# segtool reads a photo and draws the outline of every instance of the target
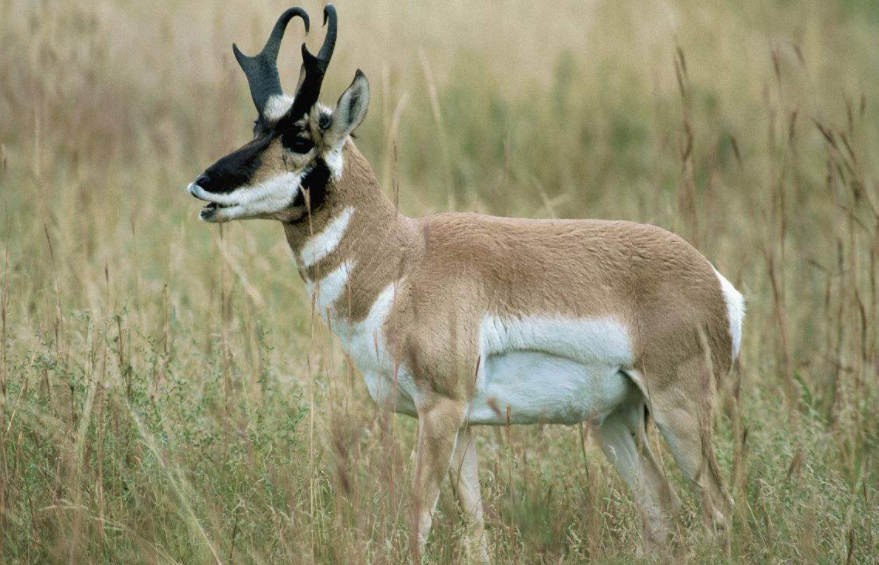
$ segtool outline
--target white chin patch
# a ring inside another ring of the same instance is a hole
[[[224,222],[234,220],[265,216],[282,211],[290,206],[298,193],[302,172],[288,172],[251,186],[242,186],[229,193],[212,193],[193,183],[188,186],[190,194],[209,203],[200,211],[199,218],[210,223]]]
[[[232,206],[224,206],[214,203],[210,203],[202,208],[199,214],[199,218],[200,220],[212,223],[220,221],[222,216],[222,221],[227,221],[230,214],[237,214],[241,212],[235,209],[240,207]]]

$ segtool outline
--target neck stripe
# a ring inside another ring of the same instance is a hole
[[[353,207],[347,207],[335,218],[329,223],[321,233],[317,234],[311,238],[305,243],[300,252],[300,260],[304,269],[309,268],[328,255],[337,248],[345,234],[351,217],[355,210]]]

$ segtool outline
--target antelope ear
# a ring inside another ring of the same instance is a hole
[[[369,84],[364,74],[358,68],[352,83],[339,99],[333,112],[331,124],[324,135],[327,144],[336,149],[341,148],[347,138],[362,122],[367,112],[369,101]]]

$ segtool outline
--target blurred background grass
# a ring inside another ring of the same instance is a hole
[[[256,52],[285,3],[5,1],[0,4],[0,261],[3,265],[0,406],[0,557],[3,563],[398,563],[408,560],[412,421],[378,412],[326,329],[314,321],[278,225],[257,222],[211,227],[195,220],[199,207],[182,188],[210,163],[247,140],[254,111],[229,45]],[[737,2],[629,1],[339,2],[340,38],[322,97],[331,104],[360,67],[372,82],[372,107],[356,141],[390,193],[398,184],[402,212],[415,215],[454,209],[515,216],[620,218],[662,225],[694,242],[747,296],[748,310],[741,361],[723,384],[716,426],[720,461],[736,501],[729,540],[704,532],[691,496],[680,519],[674,560],[689,562],[871,562],[877,553],[877,403],[879,399],[879,190],[875,152],[879,144],[879,4],[876,0]],[[634,562],[640,523],[623,487],[592,446],[588,429],[551,427],[478,430],[492,553],[498,563]],[[434,563],[466,563],[461,522],[446,491],[429,549]],[[292,23],[280,59],[283,84],[296,84],[301,23]],[[672,464],[669,475],[680,492],[688,492]],[[304,7],[318,20],[321,4],[308,0]]]

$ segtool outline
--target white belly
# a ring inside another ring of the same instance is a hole
[[[476,424],[507,424],[507,410],[511,424],[546,423],[574,424],[585,420],[601,420],[611,411],[625,401],[634,386],[626,375],[620,372],[620,367],[601,363],[587,364],[560,357],[532,351],[514,351],[488,357],[484,367],[484,386],[478,391],[471,404],[469,415],[470,422]]]

